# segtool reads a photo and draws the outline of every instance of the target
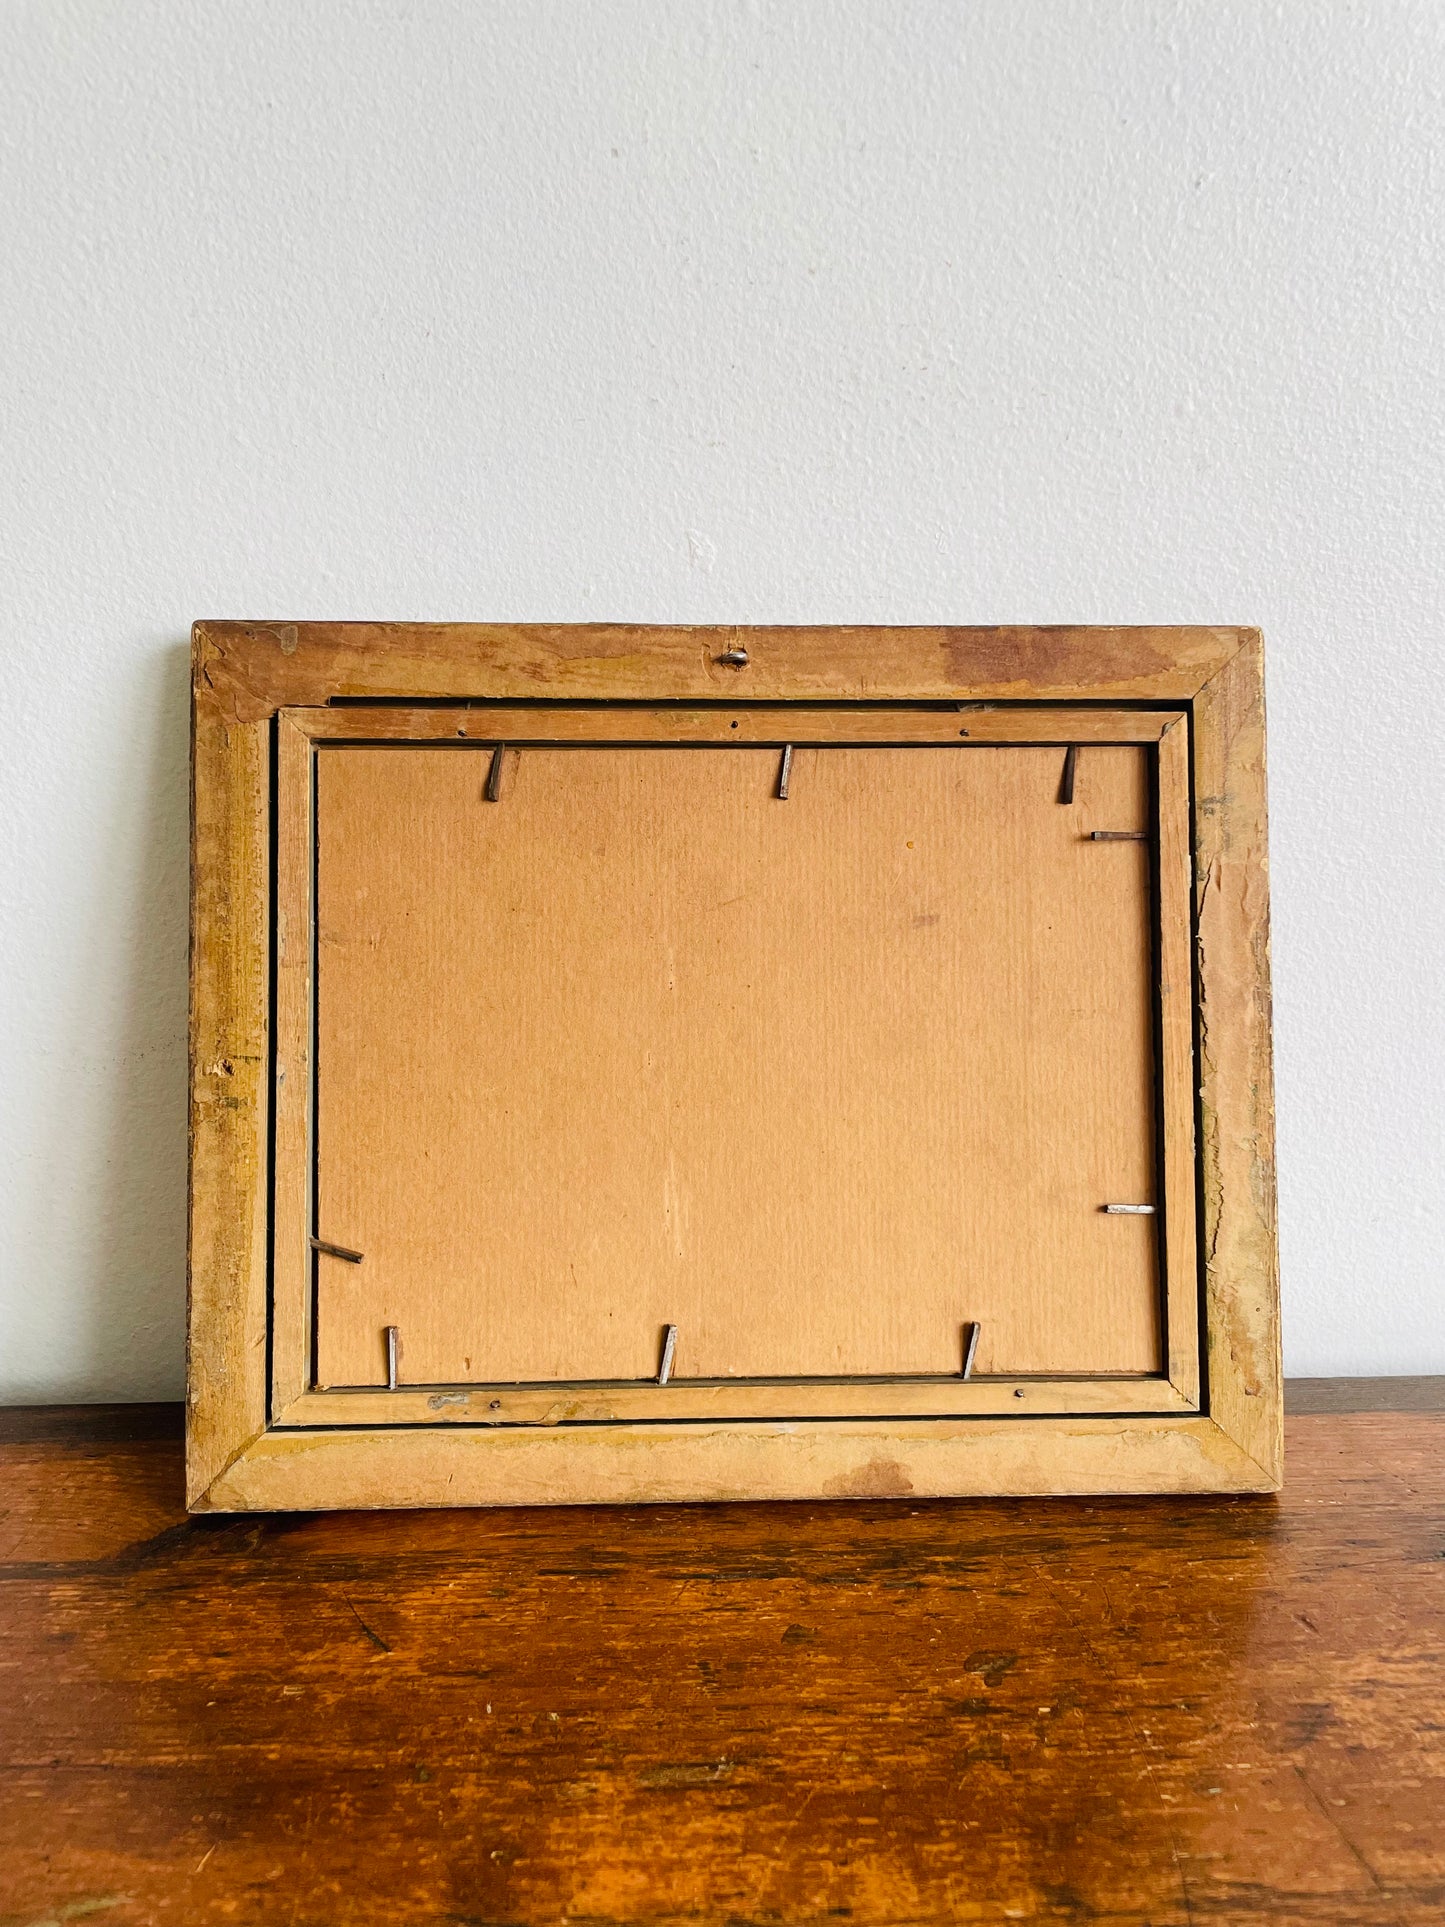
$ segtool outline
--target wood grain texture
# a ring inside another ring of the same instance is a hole
[[[744,1389],[729,1381],[672,1381],[665,1387],[652,1382],[617,1385],[580,1384],[382,1389],[311,1390],[296,1398],[277,1421],[288,1426],[483,1426],[591,1424],[690,1418],[720,1420],[736,1414],[743,1389],[749,1415],[770,1419],[852,1418],[884,1414],[902,1417],[1193,1412],[1197,1406],[1164,1377],[953,1377],[912,1380],[750,1381]]]
[[[1298,1378],[1285,1380],[1285,1413],[1293,1415],[1369,1412],[1418,1412],[1445,1413],[1445,1375],[1400,1375],[1370,1378]]]
[[[1278,1476],[1282,1461],[1282,1371],[1277,1260],[1263,663],[1258,636],[1251,636],[1196,700],[1194,738],[1200,1132],[1206,1292],[1208,1394],[1211,1413],[1265,1471]]]
[[[1203,1074],[1205,1259],[1215,1421],[1186,1421],[1177,1440],[1167,1420],[1123,1424],[1107,1476],[1092,1462],[1086,1477],[1118,1490],[1121,1459],[1131,1479],[1194,1490],[1201,1463],[1216,1464],[1222,1486],[1269,1490],[1279,1481],[1278,1323],[1274,1261],[1260,651],[1258,632],[1239,629],[1112,629],[670,630],[627,627],[199,623],[193,634],[196,781],[192,957],[191,1456],[196,1504],[218,1504],[206,1482],[230,1462],[227,1504],[261,1504],[290,1448],[281,1440],[263,1441],[254,1482],[246,1461],[263,1414],[266,1282],[256,1178],[267,1129],[267,1093],[258,1074],[218,1091],[205,1077],[236,1077],[236,1059],[197,1049],[198,1036],[265,1040],[267,934],[263,916],[268,883],[266,729],[279,708],[341,697],[494,700],[845,701],[1067,702],[1073,699],[1192,705],[1198,861],[1214,861],[1199,893],[1199,990],[1212,1004]],[[1073,1444],[1046,1418],[991,1457],[1018,1490],[1052,1469],[1057,1486]],[[371,1487],[352,1439],[315,1490],[333,1505]],[[715,658],[737,644],[750,649],[747,670],[734,670]],[[441,1490],[422,1463],[422,1490]],[[886,1426],[873,1443],[890,1450]]]
[[[52,1405],[0,1407],[0,1443],[31,1444],[53,1443],[100,1444],[184,1439],[185,1409],[181,1401],[119,1405]]]
[[[1092,1922],[1133,1927],[1431,1927],[1445,1915],[1445,1694],[1438,1659],[1445,1642],[1445,1416],[1291,1419],[1291,1487],[1278,1499],[963,1502],[306,1516],[186,1521],[178,1441],[0,1445],[0,1772],[0,1915],[17,1924],[94,1920],[106,1927],[379,1927],[576,1921],[698,1927]]]
[[[310,1239],[312,1226],[313,888],[313,755],[309,739],[283,714],[276,723],[276,920],[275,967],[274,1164],[272,1182],[272,1418],[285,1411],[310,1385],[313,1350],[313,1255]]]
[[[1188,726],[1183,720],[1163,733],[1157,754],[1157,882],[1158,894],[1159,1107],[1162,1142],[1162,1242],[1166,1258],[1165,1313],[1168,1379],[1194,1405],[1200,1396],[1199,1318],[1195,1119],[1193,962],[1191,936],[1192,865]]]
[[[226,1468],[195,1507],[207,1511],[423,1506],[559,1505],[868,1497],[1246,1492],[1268,1489],[1266,1473],[1207,1416],[1053,1417],[1049,1418],[881,1419],[826,1422],[748,1421],[565,1426],[523,1425],[488,1431],[443,1425],[344,1431],[271,1429]]]
[[[629,742],[665,737],[679,742],[781,743],[956,743],[1155,743],[1186,715],[1183,710],[1167,708],[1120,709],[1026,703],[947,703],[928,708],[897,704],[873,707],[833,707],[804,703],[716,706],[618,704],[607,708],[499,703],[421,707],[350,703],[330,709],[291,709],[281,712],[288,724],[318,742],[339,740],[538,743],[579,740]]]
[[[254,622],[202,621],[193,626],[198,672],[209,696],[238,721],[266,720],[284,705],[317,706],[339,697],[760,701],[764,700],[1091,699],[1175,702],[1189,699],[1234,655],[1247,631],[1226,627],[808,627],[696,628],[618,624],[560,625]],[[747,666],[734,668],[718,658],[739,646],[748,652]]]
[[[265,1425],[268,1174],[267,1170],[269,1011],[269,725],[237,721],[220,710],[198,678],[192,716],[191,937],[189,1042],[188,1447],[191,1489],[198,1496]]]
[[[1152,1201],[1155,1190],[1148,845],[1089,841],[1091,827],[1148,833],[1148,771],[1143,747],[1092,746],[1082,759],[1073,808],[1059,808],[1057,750],[956,744],[945,747],[797,749],[787,804],[775,800],[779,754],[768,748],[581,747],[509,749],[499,806],[482,800],[488,753],[328,745],[318,756],[318,1232],[366,1259],[319,1262],[318,1373],[321,1386],[385,1384],[384,1329],[401,1331],[403,1381],[425,1385],[655,1377],[662,1328],[677,1325],[676,1378],[956,1374],[964,1321],[981,1321],[978,1374],[1159,1372],[1162,1362],[1154,1220],[1104,1215],[1107,1199]]]

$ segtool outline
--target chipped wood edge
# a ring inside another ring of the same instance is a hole
[[[1235,655],[1199,693],[1195,707],[1195,870],[1202,1205],[1209,1412],[1276,1485],[1283,1476],[1283,1394],[1276,1223],[1263,658],[1261,636],[1250,630]]]
[[[839,1424],[660,1425],[573,1431],[521,1427],[479,1436],[449,1428],[333,1432],[271,1431],[251,1445],[211,1486],[198,1510],[382,1508],[408,1506],[499,1506],[853,1498],[1247,1493],[1274,1489],[1268,1474],[1211,1419],[1116,1421],[1104,1419]]]
[[[269,725],[262,721],[238,722],[210,697],[198,675],[193,687],[188,1144],[187,1485],[192,1504],[265,1427],[269,934]]]
[[[662,700],[666,701],[1093,700],[1187,701],[1232,657],[1246,632],[1234,627],[678,627],[601,623],[588,625],[238,622],[207,620],[193,627],[199,674],[210,696],[236,721],[267,720],[280,708],[321,706],[334,698]],[[748,659],[739,667],[721,659],[740,649]]]

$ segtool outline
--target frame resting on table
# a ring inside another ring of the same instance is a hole
[[[1258,632],[1244,629],[682,629],[627,626],[199,622],[193,633],[190,1318],[187,1447],[189,1504],[196,1510],[727,1499],[1274,1490],[1280,1482],[1282,1409],[1275,1250],[1262,659]],[[1158,1032],[1165,1296],[1163,1370],[1134,1380],[970,1377],[975,1326],[957,1379],[748,1381],[510,1387],[496,1396],[399,1384],[392,1337],[387,1380],[368,1390],[317,1384],[312,1299],[304,1280],[317,1250],[352,1259],[308,1222],[306,1064],[309,983],[295,926],[312,842],[307,761],[319,740],[422,742],[470,732],[495,745],[484,795],[506,803],[503,743],[588,740],[765,743],[780,750],[775,797],[788,800],[793,748],[824,742],[1065,743],[1058,801],[1071,802],[1077,744],[1137,740],[1157,756],[1160,1019]]]

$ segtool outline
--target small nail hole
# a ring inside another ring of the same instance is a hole
[[[732,721],[730,725],[731,729],[736,729],[739,727],[739,723],[736,721]]]

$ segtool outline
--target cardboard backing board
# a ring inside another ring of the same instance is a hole
[[[1091,840],[1091,829],[1148,832],[1150,754],[1140,745],[1097,746],[1079,757],[1071,804],[1059,804],[1062,751],[1028,746],[797,747],[782,801],[777,748],[574,745],[507,749],[494,783],[490,747],[322,745],[316,761],[317,1232],[364,1261],[317,1257],[317,1384],[386,1384],[386,1328],[399,1331],[401,1378],[412,1385],[654,1378],[663,1327],[676,1325],[675,1379],[958,1375],[964,1324],[979,1322],[978,1373],[1158,1373],[1162,1363],[1154,1220],[1102,1212],[1106,1200],[1153,1201],[1156,1163],[1149,844]]]

